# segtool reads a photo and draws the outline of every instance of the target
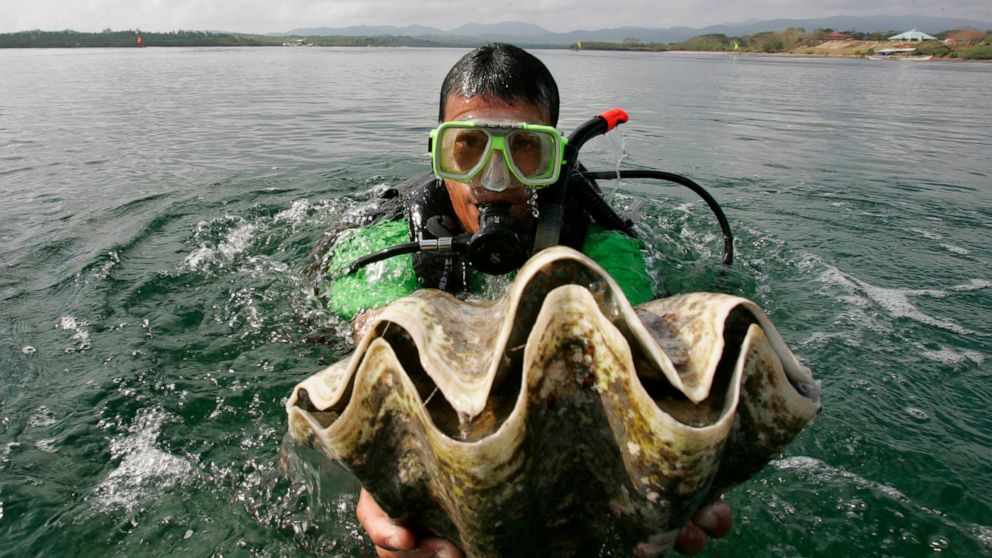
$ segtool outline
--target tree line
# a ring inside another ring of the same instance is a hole
[[[113,31],[108,29],[101,32],[53,31],[43,31],[39,30],[0,34],[0,48],[71,48],[94,47],[152,47],[277,46],[288,44],[301,44],[309,46],[441,46],[436,42],[408,37],[383,36],[375,37],[329,36],[298,37],[206,32],[202,31],[143,32],[139,30]]]
[[[741,36],[728,36],[724,34],[708,34],[696,36],[682,42],[664,43],[643,43],[634,37],[628,38],[621,43],[593,42],[575,43],[572,48],[603,50],[695,51],[725,51],[771,53],[785,53],[804,47],[814,47],[826,41],[838,39],[860,41],[883,41],[901,32],[894,30],[873,32],[869,33],[853,31],[837,32],[828,28],[820,28],[808,33],[801,27],[789,27],[782,31],[774,32],[763,32]],[[935,36],[942,41],[928,41],[921,43],[914,43],[921,54],[928,54],[940,57],[981,58],[992,59],[992,30],[982,31],[971,29],[960,29],[942,32]]]

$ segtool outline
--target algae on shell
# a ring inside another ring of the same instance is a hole
[[[766,315],[752,301],[728,295],[693,292],[631,307],[614,280],[585,255],[558,246],[538,253],[519,271],[506,296],[494,302],[470,303],[436,290],[421,290],[388,306],[376,316],[351,356],[297,384],[287,404],[290,433],[296,440],[314,446],[349,468],[391,516],[404,520],[415,530],[452,539],[470,556],[569,556],[583,554],[608,542],[642,554],[665,555],[671,551],[677,533],[696,509],[757,472],[802,430],[819,410],[819,386],[788,348]]]

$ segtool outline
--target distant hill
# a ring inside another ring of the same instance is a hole
[[[537,25],[521,22],[510,21],[493,24],[475,24],[477,23],[466,24],[451,30],[447,33],[454,35],[465,36],[477,36],[482,35],[532,37],[547,35],[553,33]]]
[[[741,22],[700,28],[679,27],[663,28],[629,27],[573,31],[561,33],[552,32],[537,25],[520,22],[504,22],[493,24],[467,24],[447,31],[425,26],[357,26],[337,28],[322,28],[294,29],[278,35],[312,36],[401,36],[423,38],[437,43],[455,46],[473,46],[492,41],[510,42],[524,46],[566,46],[579,41],[619,42],[631,38],[644,42],[670,43],[684,41],[695,36],[706,34],[721,34],[737,36],[767,31],[781,31],[788,27],[802,27],[809,31],[819,28],[828,28],[840,31],[853,31],[868,32],[893,30],[900,31],[916,28],[932,34],[959,28],[992,29],[992,22],[927,16],[900,15],[896,16],[848,16],[840,15],[827,18],[807,19],[783,19]]]
[[[445,33],[439,29],[418,25],[400,26],[367,26],[363,25],[337,28],[326,27],[306,28],[296,28],[283,33],[269,33],[269,35],[278,36],[349,36],[359,37],[382,36],[411,36],[443,35]]]

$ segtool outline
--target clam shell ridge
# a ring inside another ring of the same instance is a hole
[[[297,384],[287,404],[290,433],[297,441],[311,445],[347,466],[392,517],[406,519],[414,529],[455,540],[468,556],[535,556],[587,554],[607,542],[659,556],[671,551],[677,533],[697,508],[757,472],[802,430],[819,409],[819,389],[809,370],[799,363],[765,314],[749,300],[721,294],[694,293],[657,300],[632,308],[613,279],[585,255],[560,246],[538,253],[518,273],[507,295],[493,303],[469,303],[435,290],[421,290],[384,308],[350,356]]]

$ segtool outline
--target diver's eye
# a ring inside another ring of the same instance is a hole
[[[488,140],[488,136],[484,132],[477,130],[459,130],[454,133],[454,139],[453,143],[456,148],[469,149],[480,149],[484,147]]]
[[[485,148],[488,142],[488,138],[485,133],[477,130],[463,130],[455,133],[451,149],[451,155],[452,161],[458,169],[467,170],[475,166],[483,156]]]
[[[520,134],[512,134],[509,139],[510,149],[516,153],[527,154],[540,154],[541,142],[540,138],[533,134],[518,133]]]
[[[510,153],[514,163],[520,171],[526,175],[530,175],[536,172],[543,167],[542,162],[545,150],[544,146],[546,142],[542,135],[525,132],[518,132],[510,135],[507,139]]]

